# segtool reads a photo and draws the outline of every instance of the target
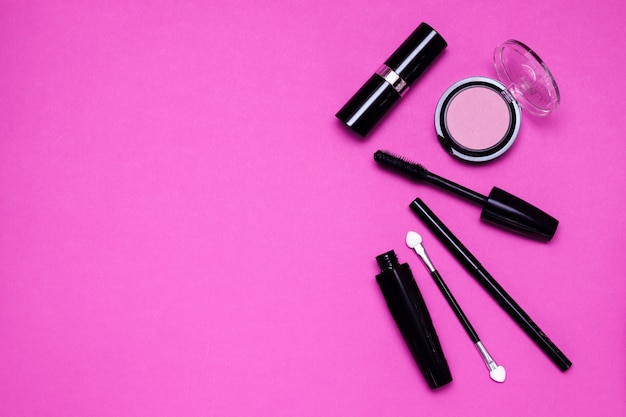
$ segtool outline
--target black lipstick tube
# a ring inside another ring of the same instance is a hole
[[[529,316],[498,283],[485,269],[471,253],[445,225],[426,205],[421,199],[417,198],[410,204],[410,208],[437,237],[466,269],[489,293],[496,301],[517,323],[560,369],[564,372],[573,364],[557,347],[535,323]]]
[[[425,23],[421,23],[384,63],[363,85],[343,107],[336,113],[336,117],[348,127],[361,136],[365,137],[403,95],[407,92],[409,88],[441,53],[447,46],[446,41],[431,27]]]
[[[395,251],[390,251],[375,257],[382,271],[376,277],[377,282],[383,294],[389,309],[416,363],[431,389],[439,388],[453,380],[430,315],[408,264],[399,264]]]

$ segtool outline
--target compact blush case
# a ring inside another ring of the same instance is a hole
[[[537,54],[521,42],[514,40],[508,40],[497,47],[494,53],[494,62],[499,81],[484,77],[471,77],[459,81],[446,90],[437,106],[435,116],[435,126],[439,140],[445,149],[455,157],[468,162],[486,162],[499,157],[511,147],[519,133],[521,118],[521,108],[536,116],[546,116],[558,107],[560,100],[560,94],[556,83],[550,71]]]

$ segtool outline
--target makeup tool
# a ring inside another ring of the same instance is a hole
[[[485,348],[476,332],[465,315],[460,306],[443,280],[443,279],[430,260],[422,244],[422,236],[413,231],[409,231],[406,236],[406,242],[407,246],[415,251],[429,270],[431,275],[465,330],[468,335],[476,347],[488,368],[491,379],[497,382],[504,382],[506,376],[506,372],[504,367],[496,363]]]
[[[529,113],[536,116],[546,116],[558,107],[560,100],[560,94],[554,78],[545,64],[534,51],[519,41],[509,40],[498,46],[494,54],[496,72],[502,82],[484,77],[471,77],[457,82],[447,89],[437,105],[435,116],[435,126],[439,140],[445,149],[455,157],[470,162],[486,162],[499,157],[511,147],[519,134],[522,107]]]
[[[425,23],[421,23],[415,30],[353,96],[335,115],[348,127],[361,136],[366,136],[400,98],[406,93],[409,88],[446,47],[447,43],[435,30]]]
[[[393,250],[377,256],[376,259],[381,271],[376,277],[377,282],[383,294],[389,309],[416,363],[431,389],[439,388],[453,380],[450,371],[429,313],[423,298],[418,288],[408,264],[399,264],[396,254]]]
[[[496,281],[469,251],[445,225],[428,207],[421,199],[417,198],[410,204],[410,208],[447,248],[465,268],[489,293],[496,301],[518,324],[531,338],[550,358],[563,372],[573,364],[569,360],[534,322],[528,315]]]
[[[481,219],[498,226],[540,240],[548,241],[553,237],[558,225],[558,220],[523,200],[494,186],[489,195],[485,196],[432,173],[427,170],[422,166],[379,150],[374,154],[374,158],[379,164],[402,174],[414,180],[426,182],[453,193],[483,207],[481,214]]]

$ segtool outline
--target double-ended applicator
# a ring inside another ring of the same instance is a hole
[[[488,368],[491,379],[497,382],[504,382],[506,377],[506,372],[504,367],[496,363],[482,343],[480,338],[462,310],[460,306],[443,280],[443,279],[430,260],[422,244],[422,237],[417,233],[413,231],[409,231],[406,236],[406,243],[409,248],[413,249],[423,262],[428,269],[432,277],[448,303],[461,323],[464,329],[476,347]]]
[[[428,183],[453,193],[483,207],[481,214],[481,219],[498,226],[539,240],[548,241],[553,237],[558,225],[558,220],[531,204],[495,186],[487,197],[483,195],[430,172],[421,165],[411,162],[380,150],[374,153],[374,158],[379,164],[414,180]]]

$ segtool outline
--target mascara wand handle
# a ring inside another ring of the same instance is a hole
[[[453,182],[430,172],[426,176],[426,181],[445,190],[453,193],[477,204],[483,206],[487,203],[488,197],[481,194],[470,189]]]

